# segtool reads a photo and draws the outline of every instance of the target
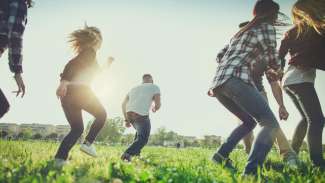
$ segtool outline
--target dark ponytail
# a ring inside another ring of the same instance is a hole
[[[239,37],[240,36],[248,30],[262,23],[267,22],[274,24],[276,23],[276,18],[279,14],[279,10],[280,8],[278,4],[272,0],[258,0],[255,5],[253,11],[254,18],[238,32],[236,33],[235,37]]]
[[[26,1],[28,8],[34,7],[33,6],[34,4],[33,0],[26,0]]]

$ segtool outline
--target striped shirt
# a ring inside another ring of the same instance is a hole
[[[0,15],[0,49],[3,51],[8,48],[9,49],[8,53],[9,63],[10,70],[15,73],[22,73],[22,49],[23,35],[27,21],[27,8],[28,10],[27,4],[25,0],[1,0]]]
[[[254,69],[254,65],[263,61],[267,63],[268,67],[277,70],[280,68],[280,61],[276,48],[276,32],[274,26],[268,23],[263,23],[256,26],[245,32],[241,36],[233,37],[228,45],[218,53],[217,60],[218,65],[216,71],[212,84],[211,89],[217,88],[223,84],[232,77],[236,77],[249,84],[255,87],[254,81],[252,77],[252,72]]]

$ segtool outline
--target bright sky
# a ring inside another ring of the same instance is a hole
[[[98,79],[94,86],[97,94],[102,101],[110,117],[122,116],[121,109],[121,102],[128,91],[134,86],[141,83],[141,77],[143,73],[151,73],[154,77],[156,84],[160,86],[162,93],[162,109],[156,114],[151,115],[153,131],[162,126],[184,135],[218,135],[226,137],[237,124],[235,117],[222,106],[216,99],[208,97],[206,93],[212,79],[216,67],[215,58],[218,50],[222,48],[236,31],[238,24],[252,18],[252,10],[255,0],[203,0],[107,0],[42,0],[36,2],[35,8],[30,9],[28,24],[25,34],[24,45],[24,77],[27,88],[27,93],[24,99],[16,98],[11,93],[16,87],[8,68],[7,57],[1,58],[0,71],[1,87],[9,98],[12,106],[10,111],[0,122],[27,123],[68,124],[65,118],[59,102],[55,95],[55,91],[59,83],[59,75],[67,62],[73,55],[67,43],[67,37],[70,32],[83,26],[86,21],[89,25],[99,27],[103,34],[104,40],[102,48],[98,54],[98,61],[102,64],[109,55],[115,56],[116,60],[110,71]],[[280,123],[287,135],[291,139],[293,131],[300,118],[299,114],[289,98],[285,94],[285,103],[290,113],[289,121]],[[321,84],[325,75],[321,72],[317,72],[316,86],[321,102],[325,109],[325,96],[320,94],[325,93],[325,86]],[[280,0],[281,11],[290,16],[290,9],[295,0]],[[277,106],[266,82],[272,109],[277,113]],[[93,117],[85,115],[85,123]]]

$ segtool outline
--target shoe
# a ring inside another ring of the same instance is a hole
[[[84,144],[82,144],[80,148],[80,150],[88,155],[93,157],[97,157],[97,153],[95,148],[93,144],[88,145]]]
[[[131,162],[131,155],[127,153],[123,153],[121,157],[121,160],[129,162]]]
[[[53,164],[55,168],[61,168],[67,164],[68,162],[66,160],[58,158],[55,158],[54,160],[54,164]]]
[[[223,157],[223,156],[218,153],[215,153],[212,158],[212,161],[217,164],[220,164],[229,169],[233,171],[237,170],[236,169],[232,164],[231,160],[228,158]]]
[[[292,153],[294,152],[290,153],[284,158],[285,163],[289,168],[293,169],[297,169],[298,167],[298,161],[299,163],[298,158],[296,154],[297,153]]]

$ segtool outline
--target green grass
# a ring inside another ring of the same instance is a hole
[[[125,147],[96,146],[100,158],[92,158],[84,154],[79,151],[79,146],[74,147],[70,155],[69,164],[62,169],[58,169],[54,168],[52,160],[58,145],[57,143],[34,141],[4,141],[0,140],[0,182],[24,182],[28,183],[47,182],[112,182],[116,183],[125,182],[167,182],[171,183],[176,182],[222,182],[226,183],[231,182],[256,182],[256,180],[250,179],[243,180],[240,175],[246,163],[247,155],[241,150],[237,150],[231,154],[231,158],[239,171],[233,173],[219,165],[213,164],[210,160],[213,150],[197,148],[180,149],[155,147],[147,147],[143,149],[142,158],[136,159],[131,163],[121,162],[119,158]],[[286,182],[299,182],[303,183],[314,182],[325,182],[325,172],[312,168],[305,152],[300,155],[302,163],[298,170],[291,170],[284,166],[277,152],[272,151],[268,157],[266,164],[267,168],[262,171],[266,178],[257,180],[277,183]]]

